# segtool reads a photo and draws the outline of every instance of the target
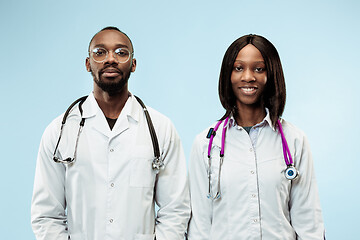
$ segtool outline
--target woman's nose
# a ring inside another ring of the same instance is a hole
[[[241,79],[242,81],[251,82],[256,80],[254,75],[253,71],[250,70],[252,69],[247,69],[249,68],[245,69],[242,75],[242,79]]]

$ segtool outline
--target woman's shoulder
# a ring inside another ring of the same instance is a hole
[[[293,138],[295,138],[302,139],[306,137],[306,136],[305,132],[292,123],[282,118],[281,120],[281,124],[283,128],[285,134]]]
[[[195,143],[202,145],[203,144],[208,144],[209,142],[209,140],[212,134],[214,134],[213,131],[215,127],[218,122],[219,121],[216,121],[211,124],[211,125],[204,129],[199,133],[196,136],[194,142]],[[220,133],[221,126],[225,123],[221,123],[221,124],[218,128],[218,129],[215,134],[214,139],[214,141],[216,141],[215,139],[221,137],[221,131]]]

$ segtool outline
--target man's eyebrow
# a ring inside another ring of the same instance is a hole
[[[118,48],[119,47],[131,49],[129,46],[122,44],[119,43],[119,44],[114,45]],[[97,44],[93,47],[101,47],[106,48],[104,44]]]
[[[116,44],[116,47],[128,48],[129,49],[132,48],[128,46],[123,44]]]

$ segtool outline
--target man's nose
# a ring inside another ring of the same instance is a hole
[[[113,51],[109,51],[108,54],[107,58],[104,63],[108,63],[109,64],[114,63],[118,63],[117,58],[116,60],[115,53]]]

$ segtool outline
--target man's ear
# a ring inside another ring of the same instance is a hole
[[[132,60],[131,72],[135,72],[136,66],[136,59],[135,58],[133,59]]]
[[[87,57],[85,62],[86,70],[89,72],[91,72],[90,60],[89,57]]]

